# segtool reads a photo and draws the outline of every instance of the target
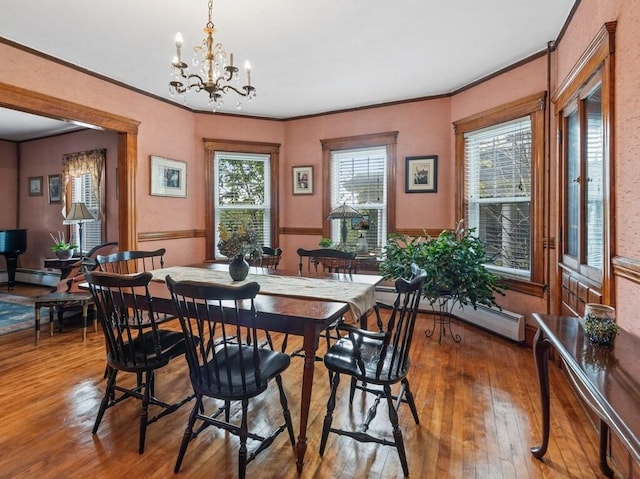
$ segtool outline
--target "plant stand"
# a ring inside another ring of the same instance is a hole
[[[456,343],[461,343],[462,337],[458,334],[453,332],[451,328],[451,323],[452,315],[449,307],[450,295],[440,295],[437,299],[437,309],[433,307],[433,327],[425,330],[425,336],[432,337],[438,326],[439,334],[439,344],[442,344],[442,337],[446,336],[447,328],[450,335]]]

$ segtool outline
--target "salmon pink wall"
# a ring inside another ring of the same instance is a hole
[[[454,96],[451,102],[451,121],[457,121],[466,117],[521,99],[530,95],[546,91],[547,87],[547,80],[546,57],[540,57],[534,60],[482,83],[470,89],[464,91]],[[539,49],[544,50],[547,45],[541,45]]]
[[[19,267],[31,269],[43,269],[43,259],[53,257],[50,247],[53,242],[49,234],[67,229],[62,225],[62,203],[48,203],[48,176],[62,173],[62,158],[63,154],[102,148],[108,150],[105,168],[105,179],[107,207],[107,241],[118,241],[118,210],[115,185],[115,178],[117,162],[117,135],[112,132],[86,130],[81,132],[72,133],[20,143],[20,195],[19,228],[27,228],[27,251],[18,258]],[[28,177],[43,176],[43,188],[41,196],[28,196]]]
[[[281,225],[291,228],[321,228],[323,223],[322,212],[323,193],[322,176],[322,151],[321,140],[335,138],[398,131],[395,186],[396,190],[396,228],[448,228],[453,226],[453,197],[450,193],[453,186],[454,164],[450,141],[450,99],[444,98],[328,115],[310,118],[287,121],[285,128],[286,155],[282,165],[281,180]],[[419,155],[438,155],[438,193],[405,194],[405,157]],[[287,267],[295,266],[297,259],[295,252],[298,247],[317,248],[320,236],[282,235],[279,244],[284,250],[282,263]],[[314,194],[309,196],[292,196],[292,167],[310,165],[314,167]]]
[[[503,105],[547,90],[547,64],[546,57],[541,57],[515,69],[506,72],[454,96],[451,101],[452,121],[456,121]],[[547,312],[548,295],[542,298],[527,295],[513,291],[507,291],[505,297],[497,297],[497,302],[505,309],[525,315],[526,322],[533,325],[534,321],[531,315],[534,312]],[[452,148],[454,148],[455,137],[453,134],[450,139]],[[541,45],[541,49],[546,49],[546,45]]]
[[[18,183],[18,151],[16,143],[0,140],[0,205],[4,205],[0,210],[0,230],[5,229],[17,229],[17,205]]]
[[[196,227],[201,216],[198,212],[202,201],[202,190],[196,175],[189,175],[187,187],[189,198],[179,199],[151,196],[149,184],[150,156],[155,155],[186,161],[190,164],[201,160],[201,142],[194,142],[194,129],[195,115],[190,111],[99,79],[0,43],[0,57],[12,62],[12,70],[0,70],[0,81],[12,84],[19,77],[21,87],[30,88],[38,92],[101,110],[140,122],[137,146],[138,156],[134,202],[137,208],[136,224],[138,233],[192,229]],[[204,238],[190,238],[170,241],[166,244],[142,243],[141,248],[150,249],[160,247],[167,247],[166,264],[185,264],[200,261],[204,258]]]

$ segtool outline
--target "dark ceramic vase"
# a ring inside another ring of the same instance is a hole
[[[229,273],[231,277],[234,281],[240,281],[244,280],[247,276],[249,271],[250,266],[244,258],[244,255],[239,254],[229,264]]]

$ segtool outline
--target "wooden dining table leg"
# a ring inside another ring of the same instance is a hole
[[[300,431],[296,446],[297,450],[297,458],[296,463],[298,473],[301,473],[304,462],[304,457],[307,447],[307,439],[306,434],[310,408],[315,362],[315,356],[319,342],[319,333],[313,325],[307,325],[303,336],[304,364],[303,369],[302,388],[300,410]]]

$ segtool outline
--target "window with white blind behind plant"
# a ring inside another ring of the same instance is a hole
[[[467,227],[476,227],[476,234],[486,242],[488,252],[494,258],[490,265],[506,273],[529,277],[531,268],[531,182],[532,132],[529,116],[478,130],[465,133],[465,190]]]
[[[331,155],[331,205],[332,209],[345,203],[355,209],[363,215],[362,219],[349,219],[347,242],[347,247],[353,251],[360,233],[365,237],[369,248],[381,249],[386,243],[387,231],[387,150],[385,146],[341,150],[332,150]],[[332,240],[336,243],[340,242],[340,221],[334,220],[332,224]]]
[[[71,179],[71,196],[72,202],[84,202],[96,220],[83,223],[82,241],[81,250],[85,253],[94,247],[104,242],[102,236],[102,223],[100,219],[100,206],[94,190],[92,179],[90,174],[84,174]],[[79,224],[71,224],[71,240],[73,244],[79,245]]]

